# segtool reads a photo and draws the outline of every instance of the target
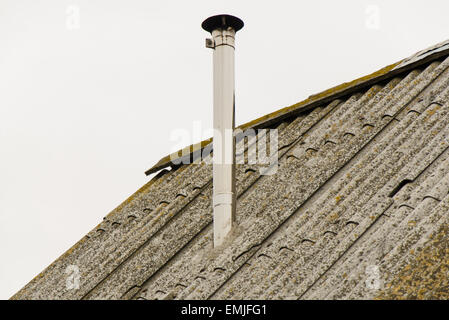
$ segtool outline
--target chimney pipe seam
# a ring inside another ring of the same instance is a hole
[[[214,208],[221,205],[232,205],[234,196],[234,193],[230,192],[228,193],[217,193],[213,198],[213,204]]]

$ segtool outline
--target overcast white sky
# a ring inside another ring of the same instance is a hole
[[[334,1],[236,1],[60,0],[0,0],[0,299],[7,299],[98,224],[103,217],[150,179],[143,172],[171,151],[177,141],[170,141],[170,133],[177,129],[193,130],[194,123],[199,121],[204,131],[212,126],[212,52],[203,45],[208,34],[199,26],[210,15],[225,13],[237,15],[245,21],[245,28],[237,34],[236,67],[236,122],[240,124],[302,100],[310,95],[369,73],[449,38],[449,2],[444,0]]]

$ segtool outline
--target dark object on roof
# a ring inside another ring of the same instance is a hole
[[[243,21],[239,18],[231,15],[223,14],[222,15],[218,15],[212,16],[206,19],[202,24],[202,28],[207,31],[210,32],[218,28],[221,28],[225,30],[229,27],[232,27],[236,32],[242,29],[244,25]]]
[[[105,220],[16,294],[13,299],[351,299],[395,298],[448,299],[447,272],[449,268],[448,232],[449,224],[449,52],[436,49],[435,56],[424,54],[425,58],[385,71],[379,78],[371,77],[369,84],[339,87],[337,96],[329,93],[313,99],[313,105],[301,110],[294,108],[270,118],[270,126],[279,129],[279,169],[274,176],[261,176],[256,165],[237,165],[237,230],[226,246],[216,249],[212,247],[211,166],[204,162],[165,169],[120,206],[108,215]],[[76,265],[80,273],[78,289],[68,289],[66,269]]]

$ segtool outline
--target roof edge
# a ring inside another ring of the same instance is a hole
[[[410,57],[390,65],[370,74],[349,82],[346,82],[316,94],[310,96],[306,99],[298,103],[281,109],[239,126],[238,128],[243,130],[251,128],[256,129],[269,126],[288,118],[309,110],[347,95],[386,80],[443,57],[449,55],[449,45],[447,41],[440,44],[419,52]],[[212,142],[212,137],[196,144],[186,147],[163,158],[144,173],[149,175],[167,167],[175,165],[174,161],[189,157],[196,151],[204,148]]]

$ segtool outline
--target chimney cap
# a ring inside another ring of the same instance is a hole
[[[212,16],[206,19],[202,24],[202,28],[207,31],[211,32],[216,29],[220,28],[227,29],[228,27],[232,27],[236,32],[243,28],[244,24],[242,20],[237,17],[230,15],[224,14],[220,14],[222,15],[218,15]]]

